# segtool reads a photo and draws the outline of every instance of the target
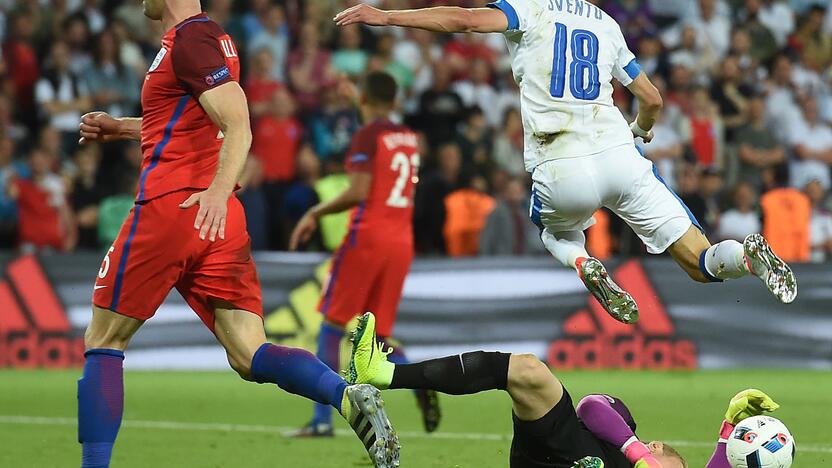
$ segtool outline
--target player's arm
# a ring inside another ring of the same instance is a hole
[[[335,16],[334,20],[338,26],[346,26],[352,24],[366,24],[372,26],[397,26],[424,29],[429,31],[450,33],[469,32],[489,33],[494,32],[505,32],[509,27],[509,22],[506,14],[496,8],[476,8],[442,7],[408,10],[381,10],[365,4],[360,4],[341,12]]]
[[[368,172],[350,172],[350,186],[343,192],[332,200],[320,203],[310,209],[300,220],[293,231],[290,241],[290,250],[297,250],[299,244],[307,242],[318,227],[319,219],[325,215],[337,213],[353,208],[366,200],[369,195],[372,183],[372,175]]]
[[[756,416],[766,412],[772,412],[779,408],[779,405],[763,392],[755,389],[747,389],[734,396],[730,402],[725,415],[725,419],[721,425],[718,442],[714,452],[705,468],[730,468],[726,453],[727,441],[733,431],[734,427],[741,421],[749,417]]]
[[[228,199],[232,194],[243,172],[250,147],[252,138],[246,96],[237,81],[230,81],[222,85],[207,90],[200,95],[199,102],[210,118],[221,130],[224,136],[218,159],[218,167],[215,177],[207,190],[192,195],[180,207],[188,208],[196,204],[200,205],[194,226],[199,232],[200,239],[208,238],[213,242],[219,234],[219,239],[224,239]]]
[[[642,71],[627,87],[637,99],[639,106],[639,113],[636,119],[631,125],[631,129],[634,135],[643,138],[645,143],[649,143],[653,137],[652,130],[661,111],[663,106],[663,101],[660,93],[646,75]]]
[[[97,111],[88,113],[82,116],[79,126],[80,132],[79,144],[85,144],[89,142],[106,142],[126,140],[140,141],[141,137],[141,132],[142,118],[115,118],[104,112]]]
[[[625,418],[621,409],[617,409],[604,395],[591,395],[582,399],[576,407],[576,411],[578,416],[590,432],[598,438],[619,448],[629,461],[640,468],[660,468],[661,464],[656,460],[647,446],[636,437],[632,429]]]

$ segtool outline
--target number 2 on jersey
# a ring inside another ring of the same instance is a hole
[[[406,154],[402,152],[398,152],[394,156],[391,163],[391,170],[400,172],[386,202],[388,206],[396,208],[407,208],[410,204],[410,200],[404,193],[408,179],[418,171],[420,160],[420,156],[415,154],[408,158]]]
[[[556,23],[556,27],[554,43],[554,54],[550,92],[554,98],[564,98],[566,83],[566,66],[567,42],[571,43],[572,62],[569,68],[569,85],[571,94],[578,100],[596,100],[600,94],[600,75],[598,66],[599,46],[599,41],[596,35],[590,31],[579,29],[574,30],[569,41],[567,26],[561,23]]]

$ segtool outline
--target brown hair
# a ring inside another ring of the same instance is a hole
[[[663,444],[663,454],[674,457],[678,459],[682,464],[683,468],[688,468],[688,465],[686,461],[682,456],[676,449],[671,446],[667,444]]]
[[[398,91],[398,86],[393,76],[386,72],[382,71],[374,71],[367,74],[364,80],[364,94],[366,99],[369,103],[388,106],[394,105]]]

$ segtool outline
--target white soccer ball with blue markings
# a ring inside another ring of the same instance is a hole
[[[778,419],[768,416],[754,416],[746,419],[737,424],[727,443],[727,457],[730,464],[733,468],[788,468],[792,465],[795,449],[794,439],[785,425]]]

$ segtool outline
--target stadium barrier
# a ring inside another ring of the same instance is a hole
[[[800,295],[795,304],[786,307],[776,302],[754,278],[720,284],[702,285],[691,282],[675,264],[664,257],[608,263],[620,284],[633,293],[641,308],[641,321],[634,327],[614,323],[589,296],[572,271],[556,267],[552,260],[544,258],[420,259],[415,262],[405,288],[396,334],[413,360],[476,349],[534,353],[558,368],[688,369],[697,368],[770,367],[832,369],[832,270],[826,265],[799,265],[794,268],[800,282]],[[0,256],[3,274],[0,280],[0,367],[72,367],[83,361],[83,332],[90,318],[89,300],[102,255],[78,254],[35,257]],[[321,316],[315,311],[328,268],[328,257],[318,254],[259,253],[256,257],[263,287],[266,331],[273,341],[313,349]],[[135,369],[226,369],[226,357],[210,334],[175,291],[154,317],[142,328],[132,342],[125,365]]]

